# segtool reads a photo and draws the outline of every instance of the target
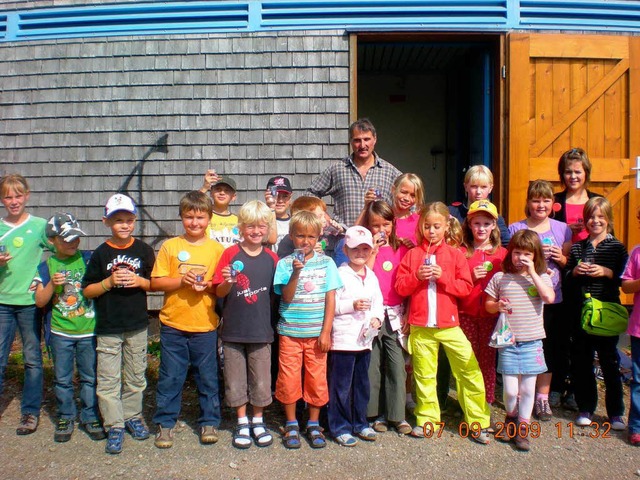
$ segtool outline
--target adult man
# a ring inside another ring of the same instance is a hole
[[[350,126],[349,131],[350,143],[353,153],[340,161],[332,164],[317,177],[313,181],[311,185],[307,190],[307,194],[319,197],[331,195],[334,201],[334,213],[333,218],[338,222],[348,227],[354,225],[364,205],[365,192],[370,189],[379,190],[384,200],[391,203],[391,189],[394,179],[402,173],[391,164],[380,158],[374,150],[377,139],[375,127],[368,119],[359,119]]]

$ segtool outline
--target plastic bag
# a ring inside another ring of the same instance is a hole
[[[504,348],[515,344],[516,340],[508,322],[506,313],[500,313],[495,327],[490,339],[489,346],[495,348]]]

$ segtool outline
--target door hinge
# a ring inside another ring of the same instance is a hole
[[[506,65],[502,65],[501,70],[501,77],[504,79],[506,79]]]

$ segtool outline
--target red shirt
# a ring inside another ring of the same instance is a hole
[[[458,305],[460,312],[468,316],[476,318],[497,318],[498,314],[491,314],[486,311],[485,306],[485,301],[487,296],[484,290],[493,276],[498,272],[502,271],[502,263],[508,251],[505,248],[500,246],[493,254],[480,250],[475,250],[472,256],[466,259],[471,273],[476,266],[487,262],[488,272],[487,276],[474,282],[473,288],[470,294],[459,299]],[[466,249],[461,247],[464,256]]]

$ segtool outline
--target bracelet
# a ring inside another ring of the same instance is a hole
[[[102,287],[104,291],[104,292],[108,292],[112,289],[111,288],[107,288],[104,283],[104,280],[101,280],[100,284]]]

